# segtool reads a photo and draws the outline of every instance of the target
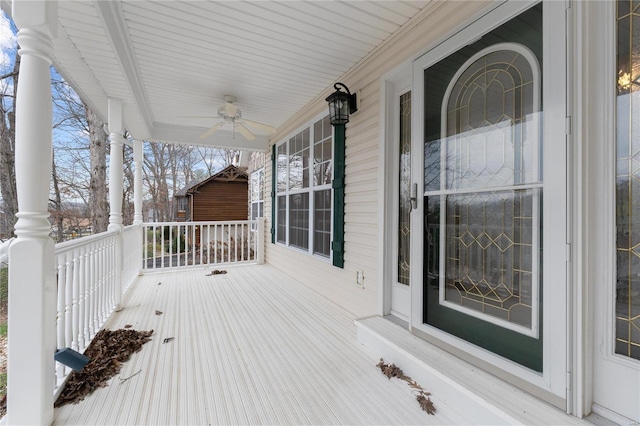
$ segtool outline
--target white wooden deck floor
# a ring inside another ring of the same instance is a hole
[[[77,405],[68,405],[55,410],[55,425],[193,424],[468,424],[473,422],[432,395],[438,411],[435,417],[421,411],[408,386],[397,379],[388,380],[375,365],[377,360],[373,353],[357,341],[353,316],[269,265],[229,267],[227,274],[207,276],[208,270],[158,273],[142,276],[130,289],[124,301],[124,309],[106,322],[106,328],[115,329],[131,324],[137,330],[155,329],[153,340],[124,365],[119,377],[126,378],[140,370],[139,374],[123,383],[115,376],[108,387],[99,389]],[[175,337],[173,341],[162,344],[166,337]]]

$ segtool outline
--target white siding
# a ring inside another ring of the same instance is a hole
[[[358,317],[379,314],[377,304],[381,285],[378,281],[378,270],[383,260],[378,258],[378,237],[382,224],[378,224],[379,194],[378,145],[380,141],[380,77],[404,62],[414,59],[459,29],[490,2],[432,2],[370,55],[339,79],[359,96],[360,107],[347,126],[346,139],[345,234],[345,269],[338,268],[325,261],[277,244],[266,243],[266,261],[293,276]],[[277,143],[327,109],[324,98],[334,90],[331,86],[285,124],[271,140]],[[356,270],[364,271],[364,289],[356,285]],[[271,188],[271,162],[268,162],[265,175],[267,187]],[[266,200],[265,212],[271,212],[271,197]],[[269,230],[271,218],[269,213],[267,218]]]

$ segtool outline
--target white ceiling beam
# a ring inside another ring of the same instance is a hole
[[[113,50],[117,56],[118,61],[122,69],[132,94],[136,102],[136,106],[142,116],[146,126],[146,134],[139,134],[141,129],[127,129],[132,133],[134,137],[143,139],[152,133],[153,115],[149,107],[149,101],[142,81],[136,56],[133,50],[121,2],[109,1],[95,1],[96,9],[100,18],[103,22],[105,32],[111,42]]]

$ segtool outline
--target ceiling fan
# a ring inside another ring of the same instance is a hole
[[[247,126],[264,131],[268,133],[272,133],[276,130],[274,127],[254,121],[242,118],[241,110],[235,105],[236,97],[229,95],[224,95],[225,104],[218,108],[218,117],[223,120],[215,124],[198,138],[202,140],[210,136],[225,125],[229,124],[233,127],[234,135],[236,130],[245,138],[250,141],[256,139],[256,136]],[[210,116],[191,116],[183,118],[215,118]]]

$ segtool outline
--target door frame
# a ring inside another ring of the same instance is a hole
[[[566,235],[565,244],[544,244],[544,257],[567,259],[567,264],[563,272],[566,277],[562,288],[555,287],[546,279],[541,283],[545,297],[544,301],[543,330],[554,329],[554,333],[547,332],[543,344],[543,373],[539,374],[433,327],[423,323],[423,286],[422,267],[411,269],[412,294],[411,328],[414,333],[435,344],[443,347],[470,362],[481,366],[494,374],[563,409],[567,409],[568,391],[570,385],[568,347],[569,329],[567,296],[569,285],[569,252],[568,248],[570,223],[565,223],[556,230],[544,223],[545,241],[550,234]],[[480,36],[507,21],[537,3],[538,1],[506,2],[492,10],[413,62],[413,85],[412,124],[413,152],[421,152],[424,135],[423,117],[424,109],[424,89],[423,70],[464,46],[476,41]],[[544,140],[563,138],[566,144],[565,125],[568,105],[566,79],[545,79],[543,84],[544,110],[546,126],[543,134]],[[550,173],[556,173],[554,181],[565,182],[564,188],[552,194],[546,189],[544,209],[546,216],[550,214],[552,205],[568,221],[567,211],[570,204],[567,169],[552,170],[545,166],[545,182],[550,178]],[[544,52],[543,63],[564,64],[567,71],[566,46],[558,41],[546,30],[543,35]],[[553,28],[566,28],[565,2],[550,2],[545,4],[543,11],[544,20]],[[424,194],[422,171],[424,166],[424,155],[412,155],[413,182],[418,184],[418,194]],[[411,265],[422,265],[423,232],[413,232]],[[418,196],[418,209],[412,210],[412,229],[421,229],[424,211],[423,198]],[[550,127],[563,130],[563,136],[547,134]],[[555,96],[563,99],[559,105],[549,101]],[[566,161],[566,149],[562,146],[563,155]]]
[[[398,108],[396,104],[400,94],[413,90],[412,83],[412,61],[407,61],[385,75],[380,79],[380,137],[378,154],[380,175],[378,192],[380,196],[379,223],[383,225],[379,237],[378,258],[382,260],[379,276],[383,288],[378,299],[378,311],[384,316],[392,314],[392,293],[393,287],[397,280],[397,258],[392,255],[398,251],[397,231],[398,213],[397,209],[399,200],[398,187],[398,157],[397,116]],[[410,314],[405,318],[398,317],[410,329],[411,305],[407,307]],[[388,255],[391,251],[392,256]]]
[[[584,278],[584,301],[584,311],[582,315],[586,323],[580,334],[582,341],[578,347],[584,354],[584,380],[579,389],[583,390],[584,414],[593,412],[621,424],[628,423],[629,419],[605,406],[598,404],[596,392],[599,384],[598,369],[616,368],[619,376],[626,377],[630,367],[633,371],[639,368],[638,362],[615,354],[611,343],[615,335],[615,324],[613,318],[615,311],[615,297],[611,287],[604,288],[603,281],[607,286],[616,284],[615,180],[616,176],[616,100],[614,83],[616,79],[616,25],[615,2],[587,2],[576,6],[576,19],[581,19],[585,30],[580,36],[576,34],[576,42],[585,53],[580,57],[581,62],[591,73],[582,73],[583,67],[577,67],[582,86],[585,90],[576,89],[576,105],[590,105],[581,112],[582,121],[577,127],[584,128],[582,174],[585,196],[582,201],[583,211],[592,212],[582,218],[584,224],[580,230],[586,243],[583,262],[579,271]],[[604,117],[598,120],[588,119],[592,117]]]

